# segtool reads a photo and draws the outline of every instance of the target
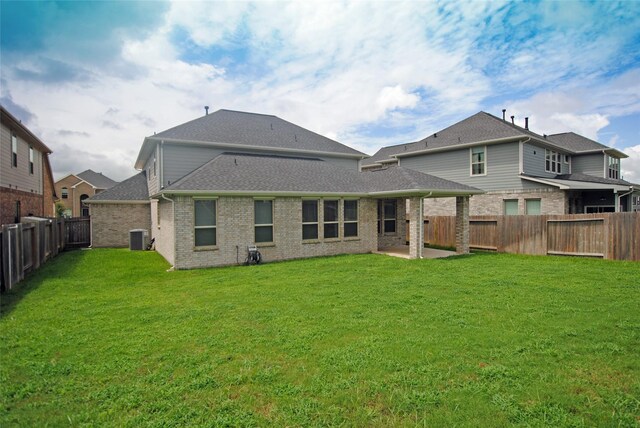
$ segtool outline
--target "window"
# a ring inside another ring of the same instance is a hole
[[[318,200],[302,200],[302,240],[318,239]]]
[[[29,149],[29,173],[32,174],[34,173],[34,150],[32,146],[30,146]]]
[[[273,242],[273,200],[254,200],[254,213],[255,235],[255,243]]]
[[[516,199],[514,200],[504,200],[504,215],[518,215],[518,200]]]
[[[15,206],[15,210],[14,223],[20,223],[21,213],[21,201],[17,200]]]
[[[68,188],[66,187],[62,187],[61,191],[61,195],[62,199],[68,199]]]
[[[153,174],[155,178],[156,175],[156,159],[154,156],[153,163]]]
[[[17,167],[17,137],[15,133],[12,133],[11,139],[12,155],[12,165],[13,167]]]
[[[84,201],[90,197],[86,194],[82,194],[80,197],[81,211],[81,216],[86,217],[90,216],[89,215],[89,207]]]
[[[343,205],[343,217],[344,237],[358,237],[358,200],[344,200]]]
[[[614,158],[610,156],[608,156],[608,177],[614,179],[619,179],[620,175],[620,159],[618,158]]]
[[[324,238],[338,238],[339,236],[338,200],[324,200]]]
[[[378,233],[396,233],[396,217],[397,201],[394,199],[387,199],[385,200],[379,200],[378,208],[379,216],[379,222]]]
[[[545,148],[545,171],[559,174],[561,171],[561,155],[557,152]]]
[[[216,209],[217,201],[212,199],[205,199],[199,200],[194,200],[195,247],[215,246],[217,244],[216,227],[217,222]]]
[[[486,146],[481,147],[475,147],[471,148],[471,175],[486,175],[486,156],[485,154],[486,150]]]
[[[565,164],[569,164],[570,162],[570,155],[565,154],[564,157],[564,162]]]
[[[541,213],[541,200],[539,199],[526,199],[525,202],[525,206],[526,214],[529,215],[540,215]]]

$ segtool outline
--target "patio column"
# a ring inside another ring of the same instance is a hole
[[[469,220],[469,196],[456,196],[456,252],[459,254],[469,254],[469,227],[470,229]]]
[[[423,201],[421,197],[413,197],[409,199],[409,218],[410,222],[409,227],[409,254],[411,259],[417,259],[422,258],[424,242],[423,213]]]

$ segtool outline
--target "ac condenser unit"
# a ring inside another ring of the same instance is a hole
[[[129,246],[130,250],[145,250],[146,246],[146,241],[147,231],[143,229],[135,229],[129,231],[130,237],[129,242]]]

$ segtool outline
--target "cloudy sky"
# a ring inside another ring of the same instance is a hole
[[[135,173],[133,165],[144,137],[203,115],[205,104],[213,111],[222,108],[273,114],[372,155],[381,146],[418,140],[481,110],[500,116],[503,107],[521,124],[528,115],[531,129],[539,134],[573,131],[624,151],[631,157],[622,161],[623,178],[640,183],[640,2],[452,2],[181,2],[15,2],[1,1],[1,102],[53,150],[52,164],[56,178],[91,167],[119,181]]]

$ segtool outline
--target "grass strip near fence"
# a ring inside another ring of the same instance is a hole
[[[28,277],[19,289],[3,295],[0,325],[0,426],[85,425],[114,426],[327,426],[500,426],[514,424],[540,426],[638,426],[640,411],[640,263],[556,257],[521,256],[491,253],[432,260],[403,260],[380,255],[352,255],[242,267],[166,272],[168,266],[156,253],[121,250],[92,250],[64,253]]]

